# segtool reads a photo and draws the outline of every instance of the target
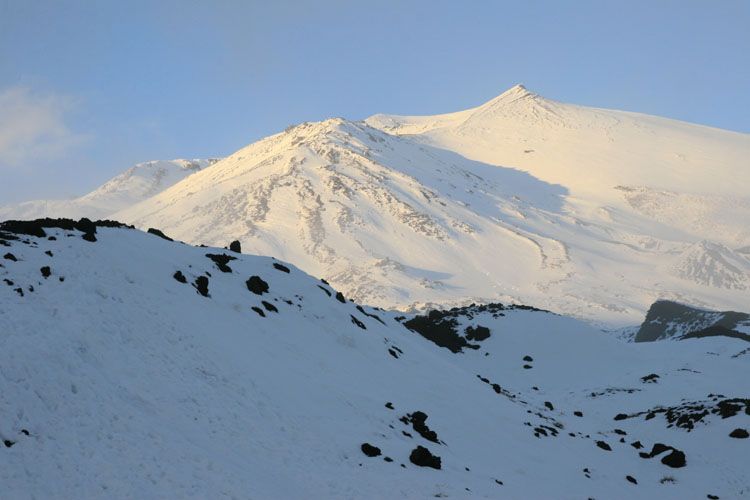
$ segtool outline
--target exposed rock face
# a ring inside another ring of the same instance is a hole
[[[647,342],[675,338],[690,338],[721,335],[739,338],[750,341],[750,336],[742,333],[737,330],[746,326],[750,327],[750,314],[731,311],[719,312],[703,310],[671,301],[660,300],[654,303],[649,310],[643,323],[635,336],[635,342]]]

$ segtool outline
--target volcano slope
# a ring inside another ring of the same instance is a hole
[[[0,485],[6,498],[175,498],[372,498],[395,497],[622,498],[632,496],[670,498],[734,498],[750,493],[746,459],[750,440],[741,438],[750,425],[746,383],[750,369],[744,341],[720,336],[672,342],[622,343],[577,320],[527,307],[484,304],[414,316],[356,305],[326,283],[274,258],[240,254],[218,247],[194,247],[108,222],[48,220],[29,223],[5,222],[0,229]]]

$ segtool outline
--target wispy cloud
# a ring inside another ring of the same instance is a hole
[[[86,136],[74,131],[68,126],[67,119],[76,106],[75,101],[69,97],[55,94],[42,94],[36,93],[25,87],[12,87],[0,91],[0,169],[22,168],[36,161],[51,160],[61,157],[71,149],[86,140]]]

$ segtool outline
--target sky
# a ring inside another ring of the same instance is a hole
[[[84,194],[133,164],[154,159],[221,157],[296,123],[338,116],[359,120],[376,113],[435,114],[477,106],[518,83],[545,97],[565,102],[648,113],[750,134],[750,2],[746,0],[625,0],[529,1],[353,0],[286,1],[98,0],[0,0],[0,204],[43,198],[63,198]]]

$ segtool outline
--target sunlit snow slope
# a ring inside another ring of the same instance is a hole
[[[562,104],[540,97],[518,85],[477,109],[431,117],[375,116],[361,123],[337,119],[299,125],[251,145],[145,201],[114,215],[142,227],[159,227],[185,241],[217,245],[238,237],[251,252],[276,255],[326,279],[357,300],[374,305],[404,308],[433,303],[451,304],[493,300],[516,301],[611,324],[637,323],[655,299],[672,299],[714,309],[744,309],[750,297],[750,199],[744,186],[750,185],[750,136],[645,115]]]
[[[71,200],[35,200],[13,205],[0,205],[0,220],[11,219],[32,219],[44,217],[70,217],[75,218],[86,217],[94,219],[107,217],[111,214],[157,194],[163,190],[190,175],[218,161],[214,159],[200,159],[192,160],[176,159],[144,162],[133,166],[86,195]]]
[[[86,221],[48,221],[44,224],[0,225],[0,494],[4,498],[314,498],[707,498],[738,498],[750,493],[747,463],[750,400],[746,399],[750,356],[746,341],[722,337],[669,342],[621,343],[580,321],[537,310],[488,305],[406,319],[351,302],[327,284],[275,259],[180,244],[135,230],[98,226]],[[464,348],[441,348],[403,325],[461,340]]]

